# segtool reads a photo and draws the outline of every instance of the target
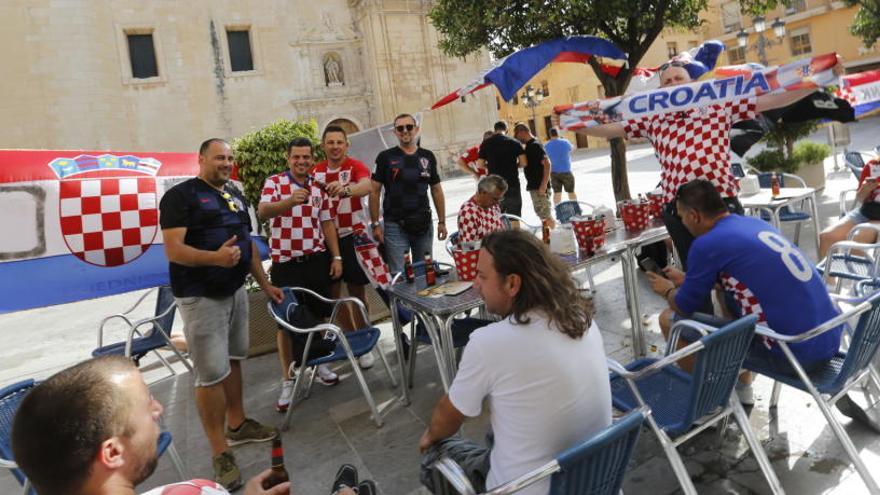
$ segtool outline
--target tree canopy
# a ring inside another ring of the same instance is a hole
[[[852,34],[861,38],[866,47],[872,47],[880,37],[880,0],[847,0],[847,4],[851,6],[858,5],[860,8],[855,17],[853,24],[850,29]]]
[[[622,95],[632,78],[632,68],[636,67],[653,42],[666,27],[693,29],[702,24],[698,14],[707,6],[707,0],[526,0],[516,2],[501,0],[438,0],[430,14],[431,20],[441,35],[440,48],[448,55],[465,56],[486,47],[495,57],[502,57],[512,52],[547,40],[574,35],[596,35],[613,42],[629,56],[628,65],[614,76],[601,72],[597,60],[591,60],[590,64],[602,85],[606,96]],[[612,168],[612,180],[615,196],[618,200],[630,197],[625,164],[625,145],[621,139],[612,139],[611,144]]]

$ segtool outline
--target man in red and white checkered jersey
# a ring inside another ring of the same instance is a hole
[[[331,293],[333,298],[341,297],[342,290],[342,281],[346,282],[346,288],[349,295],[358,299],[367,307],[366,286],[371,282],[360,266],[355,249],[353,232],[359,230],[365,231],[369,220],[361,199],[371,191],[370,169],[360,161],[348,156],[349,144],[346,131],[341,126],[331,125],[325,128],[322,137],[322,146],[327,158],[315,166],[312,174],[319,183],[326,184],[326,190],[331,200],[331,208],[334,214],[343,266],[343,275],[341,280],[332,282]],[[355,311],[349,304],[338,315],[340,326],[346,330],[354,330],[369,327],[369,322],[363,321],[359,311]],[[370,368],[374,362],[373,353],[367,353],[359,359],[362,368]]]
[[[491,174],[479,180],[476,193],[461,206],[457,217],[458,227],[458,243],[480,241],[489,233],[505,229],[499,204],[507,190],[507,183],[503,178],[495,174]]]
[[[465,172],[470,175],[475,179],[478,180],[488,174],[488,170],[478,163],[480,146],[480,144],[470,147],[458,157],[457,162],[458,167]],[[494,135],[494,131],[490,130],[484,131],[483,140]]]
[[[261,219],[270,219],[270,246],[272,265],[270,272],[272,283],[278,287],[303,287],[329,298],[331,279],[337,279],[344,273],[329,195],[310,174],[314,165],[312,142],[306,138],[295,138],[288,146],[288,170],[266,178],[257,212]],[[276,409],[280,412],[286,411],[292,397],[293,383],[289,375],[291,362],[301,359],[306,338],[293,337],[286,331],[278,328],[277,341],[282,369],[282,390]],[[315,318],[328,318],[331,314],[330,306],[306,294],[297,294]],[[318,369],[318,380],[325,385],[336,385],[339,377],[323,364]],[[309,352],[309,357],[318,357],[335,347],[327,341],[313,342]]]
[[[740,214],[744,211],[737,197],[738,185],[729,167],[730,127],[738,121],[753,119],[756,113],[788,105],[812,93],[815,89],[803,89],[787,92],[745,97],[737,100],[686,111],[674,112],[576,130],[580,133],[604,138],[647,138],[652,144],[661,167],[661,184],[666,204],[664,211],[664,222],[681,259],[683,268],[687,270],[687,255],[694,238],[683,225],[675,210],[675,197],[678,187],[695,179],[705,179],[715,185],[731,212]],[[675,58],[659,67],[661,88],[690,83],[709,71],[705,65],[688,57]]]

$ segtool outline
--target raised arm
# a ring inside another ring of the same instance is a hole
[[[769,94],[765,94],[757,97],[756,102],[756,111],[761,112],[787,106],[817,91],[815,88],[807,88],[793,91]]]

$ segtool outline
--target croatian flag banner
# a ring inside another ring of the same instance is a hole
[[[837,92],[838,96],[848,101],[854,108],[856,118],[861,118],[875,113],[880,112],[880,69],[847,75],[842,78],[842,83]]]
[[[837,63],[837,54],[832,53],[800,60],[763,71],[754,71],[750,66],[740,66],[716,69],[713,74],[716,79],[710,79],[618,97],[559,106],[553,109],[560,117],[560,127],[566,130],[573,130],[672,112],[676,112],[728,102],[747,96],[809,88],[816,88],[837,84],[840,78],[831,70]]]
[[[198,174],[197,154],[191,153],[153,153],[106,151],[86,151],[0,150],[0,228],[5,234],[0,240],[0,314],[15,311],[111,295],[168,283],[168,266],[159,225],[158,204],[164,192],[176,183]]]
[[[433,104],[431,109],[436,109],[469,94],[493,84],[504,99],[509,100],[536,74],[551,62],[586,63],[592,56],[621,60],[626,59],[626,54],[610,41],[592,36],[573,36],[551,40],[515,52],[500,60],[469,83],[445,96]]]

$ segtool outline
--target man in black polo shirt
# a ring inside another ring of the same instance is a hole
[[[248,271],[270,298],[280,303],[283,296],[278,288],[270,284],[261,264],[256,246],[250,236],[251,227],[245,198],[228,180],[234,164],[232,150],[225,140],[213,138],[202,143],[199,152],[199,175],[175,186],[165,193],[160,203],[160,221],[169,267],[172,290],[185,325],[184,332],[195,370],[194,386],[197,407],[212,450],[215,480],[231,490],[241,485],[241,475],[229,447],[243,443],[269,441],[278,435],[278,431],[245,416],[242,400],[242,373],[240,361],[246,359],[248,348],[248,302],[244,281]]]
[[[551,165],[543,146],[532,134],[528,126],[522,123],[517,123],[514,128],[514,137],[525,146],[525,153],[527,164],[523,171],[526,179],[526,189],[530,194],[536,214],[544,223],[548,223],[553,227],[553,221],[550,206],[550,199],[549,182]]]
[[[521,144],[515,140],[506,136],[507,124],[503,121],[497,121],[494,126],[495,135],[484,140],[480,147],[478,164],[488,169],[488,173],[501,176],[508,183],[508,188],[504,198],[500,204],[502,213],[521,216],[522,210],[521,188],[519,178],[519,169],[526,166],[526,156]],[[514,226],[518,227],[518,222],[513,222]]]
[[[436,158],[432,152],[420,147],[417,143],[419,128],[415,118],[408,114],[400,114],[394,120],[394,132],[398,139],[399,145],[381,152],[376,159],[376,166],[372,175],[372,188],[369,200],[372,231],[377,241],[385,245],[385,257],[392,274],[403,270],[403,254],[412,250],[413,261],[420,261],[424,255],[432,253],[433,237],[433,225],[428,197],[429,188],[438,217],[437,238],[442,241],[446,239],[447,231],[445,224],[445,200],[437,169]],[[384,218],[384,225],[379,223],[379,200],[383,188],[382,214]]]

